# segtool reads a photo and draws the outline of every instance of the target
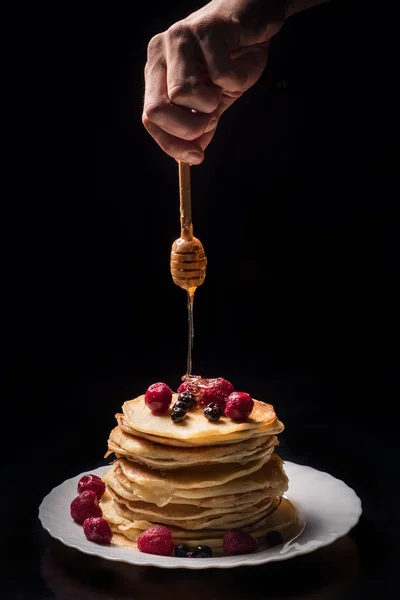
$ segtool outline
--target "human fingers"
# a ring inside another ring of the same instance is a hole
[[[168,69],[166,57],[165,39],[164,34],[160,34],[149,43],[148,58],[145,69],[145,85],[144,114],[150,121],[169,134],[184,140],[193,140],[216,126],[216,120],[202,112],[193,112],[184,106],[178,106],[172,103],[169,97],[167,84],[168,76]]]
[[[224,35],[223,25],[216,25],[205,32],[199,39],[199,43],[209,76],[214,83],[223,89],[224,93],[236,94],[242,93],[251,87],[259,78],[266,66],[268,53],[268,41],[245,46],[237,46],[237,40],[232,39],[232,29]]]
[[[232,94],[232,96],[224,94],[221,96],[221,101],[217,109],[214,113],[217,118],[219,123],[220,118],[225,111],[242,95],[240,94]],[[217,127],[211,131],[200,136],[196,141],[202,149],[204,151],[212,140],[216,132]]]
[[[243,84],[246,78],[242,73],[236,71],[234,61],[231,57],[233,47],[229,37],[224,33],[223,26],[217,25],[204,31],[196,32],[206,69],[209,76],[213,83],[225,91],[237,92],[243,89]]]
[[[190,164],[195,165],[200,164],[204,159],[204,152],[202,147],[197,140],[193,141],[188,141],[170,134],[153,122],[144,114],[142,118],[143,124],[148,132],[162,149],[168,155],[177,160],[181,160]]]
[[[204,159],[204,151],[212,140],[216,132],[216,128],[207,133],[202,134],[196,140],[190,141],[183,140],[167,133],[150,120],[144,115],[142,120],[144,125],[149,133],[162,149],[170,156],[178,160],[182,160],[190,164],[195,165],[200,164]],[[214,113],[218,121],[221,116],[236,100],[241,94],[235,94],[231,96],[223,94],[219,105]]]
[[[218,107],[222,92],[221,88],[213,83],[204,70],[198,41],[184,22],[180,22],[168,29],[166,40],[167,78],[168,97],[175,104],[208,114],[212,113]]]
[[[234,58],[232,62],[233,62],[236,73],[240,74],[242,84],[241,91],[243,92],[247,90],[255,84],[262,74],[266,66],[268,57],[269,48],[268,44],[260,46],[249,47],[233,53]]]

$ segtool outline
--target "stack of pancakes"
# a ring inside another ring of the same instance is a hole
[[[169,411],[163,416],[154,416],[146,405],[143,395],[123,403],[122,413],[116,415],[118,425],[109,434],[107,456],[112,453],[117,457],[112,466],[103,477],[107,489],[100,503],[102,510],[112,529],[114,543],[135,548],[135,541],[143,531],[155,525],[166,525],[170,530],[175,544],[184,543],[190,546],[207,545],[216,553],[221,553],[224,534],[231,529],[241,528],[260,540],[272,529],[278,529],[284,534],[292,526],[296,516],[294,507],[282,496],[289,487],[282,460],[273,452],[278,443],[277,436],[284,428],[271,405],[255,400],[253,411],[246,422],[240,424],[224,416],[218,422],[211,422],[206,419],[201,408],[195,408],[188,412],[183,422],[177,424],[172,421]],[[173,394],[172,405],[177,399],[177,394]]]

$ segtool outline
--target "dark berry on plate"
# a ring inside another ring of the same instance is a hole
[[[194,395],[188,392],[181,392],[178,397],[177,402],[181,402],[186,404],[187,405],[189,410],[195,405],[195,399]]]
[[[90,541],[100,544],[105,545],[109,545],[111,541],[112,537],[112,532],[109,524],[104,518],[100,517],[91,517],[86,519],[83,523],[83,528],[86,538]]]
[[[190,547],[185,544],[181,543],[176,546],[175,545],[174,554],[176,557],[186,557],[190,549],[188,548]]]
[[[266,535],[266,540],[267,544],[271,547],[277,546],[282,544],[284,540],[283,536],[281,532],[277,530],[270,530]]]
[[[246,421],[253,409],[254,405],[254,401],[248,393],[244,392],[232,392],[228,397],[226,403],[225,411],[225,415],[233,420],[240,422]]]
[[[203,380],[201,388],[202,392],[200,404],[204,407],[212,402],[220,405],[220,406],[224,412],[227,398],[234,390],[234,386],[227,380],[221,377],[220,378],[208,379]]]
[[[173,421],[173,422],[177,423],[182,422],[186,415],[186,411],[181,408],[173,408],[171,411],[171,418]]]
[[[154,415],[161,415],[166,413],[170,405],[172,398],[172,391],[170,387],[166,384],[162,382],[158,382],[149,386],[145,394],[145,403]]]
[[[98,504],[98,499],[96,494],[93,490],[88,490],[83,492],[72,501],[70,507],[70,514],[73,520],[80,524],[82,524],[89,517],[102,517],[102,511]]]
[[[90,474],[82,476],[78,483],[77,490],[79,494],[85,491],[90,490],[95,492],[97,496],[98,500],[102,497],[104,493],[106,488],[105,484],[100,477],[96,475]]]
[[[210,421],[218,421],[221,417],[223,413],[223,411],[219,404],[214,403],[210,403],[209,405],[204,408],[204,416]]]
[[[210,547],[205,545],[203,546],[198,546],[193,552],[193,558],[211,558],[212,556],[212,551]]]
[[[174,548],[171,531],[166,526],[155,526],[146,530],[141,534],[139,536],[137,540],[137,547],[140,552],[164,556],[172,556]]]
[[[241,529],[232,529],[225,534],[223,540],[223,550],[225,555],[237,555],[250,553],[257,549],[258,545],[256,539],[252,537],[249,533]]]

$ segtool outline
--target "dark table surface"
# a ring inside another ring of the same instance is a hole
[[[208,257],[207,277],[195,300],[194,371],[206,377],[223,376],[255,397],[272,403],[286,428],[280,437],[279,454],[285,459],[315,467],[345,481],[362,498],[362,519],[347,537],[308,555],[256,568],[200,572],[138,568],[87,556],[52,540],[37,520],[42,497],[66,479],[103,464],[108,434],[122,403],[158,380],[176,386],[186,369],[186,298],[172,282],[169,270],[170,246],[179,233],[176,163],[159,149],[142,126],[143,70],[148,39],[201,3],[96,3],[96,8],[30,3],[1,3],[4,49],[2,131],[2,237],[5,242],[2,265],[2,335],[6,390],[2,397],[2,466],[0,484],[0,596],[6,600],[236,599],[383,600],[398,596],[399,534],[399,438],[395,416],[399,397],[398,340],[398,168],[393,159],[397,61],[387,15],[378,14],[382,5],[335,0],[290,20],[272,44],[269,63],[261,81],[225,114],[203,164],[192,171],[193,220]]]

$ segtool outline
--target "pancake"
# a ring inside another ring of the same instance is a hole
[[[242,529],[248,532],[256,539],[261,542],[269,531],[278,530],[282,533],[285,542],[299,534],[304,526],[298,518],[295,506],[287,498],[282,498],[280,505],[269,515],[248,526],[243,526]],[[131,528],[131,523],[118,514],[115,509],[112,497],[106,492],[100,502],[104,517],[107,519],[113,532],[112,544],[137,550],[136,540],[144,529]],[[192,547],[200,545],[206,545],[210,547],[215,555],[222,553],[223,536],[227,530],[206,529],[195,531],[184,530],[174,527],[170,528],[174,544],[184,543]]]
[[[183,448],[176,448],[172,452],[171,448],[128,434],[119,427],[115,427],[111,432],[108,441],[108,451],[106,456],[113,452],[118,458],[125,457],[132,461],[141,463],[153,468],[164,470],[173,469],[189,466],[211,464],[221,462],[236,462],[240,464],[244,464],[271,454],[278,443],[277,437],[273,435],[254,438],[233,444],[218,446]]]
[[[185,419],[178,425],[170,418],[171,406],[165,415],[154,416],[144,402],[144,394],[134,399],[124,402],[122,410],[128,426],[147,435],[152,435],[164,439],[186,441],[190,440],[192,444],[199,440],[210,440],[214,444],[218,444],[220,439],[228,435],[237,435],[247,431],[270,426],[276,421],[276,415],[272,405],[255,400],[253,409],[249,418],[244,422],[236,422],[227,417],[223,416],[216,422],[211,422],[204,418],[203,410],[193,410],[188,412]],[[178,394],[173,394],[171,407],[178,398]]]
[[[124,511],[124,508],[115,501],[110,493],[107,490],[100,501],[103,514],[111,524],[117,525],[119,530],[133,539],[143,531],[154,525],[147,521],[139,521],[133,522],[129,517],[129,511]],[[206,536],[210,537],[219,538],[224,535],[225,530],[210,528],[194,532],[197,538]],[[191,530],[185,529],[179,526],[168,526],[173,536],[173,537],[178,535],[189,540],[192,534]],[[279,498],[271,509],[269,516],[278,508],[282,500]],[[264,521],[266,517],[255,519],[253,525],[258,526]]]
[[[114,497],[116,511],[122,516],[132,523],[132,527],[144,530],[157,524],[163,524],[169,527],[173,526],[192,531],[209,528],[228,529],[244,526],[254,522],[265,516],[271,512],[271,507],[276,506],[279,500],[275,498],[274,499],[266,498],[262,500],[255,505],[239,511],[224,513],[215,512],[207,515],[205,510],[200,511],[201,515],[196,517],[194,516],[189,517],[186,513],[186,518],[174,518],[166,513],[160,512],[152,515],[148,512],[144,513],[130,510],[124,503],[119,503]]]
[[[182,505],[183,504],[197,507],[214,508],[231,508],[235,510],[240,510],[243,505],[249,505],[254,504],[259,501],[264,497],[277,494],[276,488],[270,488],[266,488],[245,493],[232,494],[228,495],[212,496],[204,498],[194,498],[192,497],[184,498],[177,496],[173,496],[168,506]],[[103,476],[103,480],[106,484],[110,492],[115,492],[118,496],[127,500],[131,503],[144,504],[149,507],[157,506],[156,504],[148,503],[144,503],[136,494],[134,490],[129,488],[129,485],[134,486],[130,481],[126,487],[120,480],[125,477],[122,473],[120,468],[115,469],[111,469]],[[279,490],[278,495],[284,492]]]
[[[178,396],[175,392],[170,408],[165,415],[155,416],[146,405],[144,394],[123,403],[121,412],[115,415],[117,423],[108,436],[106,457],[113,454],[116,459],[103,477],[107,489],[99,503],[104,517],[109,523],[113,533],[112,543],[133,548],[139,535],[151,527],[162,524],[171,531],[174,544],[184,543],[190,546],[207,545],[216,553],[222,553],[224,533],[235,528],[247,531],[260,541],[270,529],[279,529],[283,535],[292,531],[296,520],[296,509],[283,497],[288,488],[288,479],[283,467],[283,461],[275,452],[278,442],[277,436],[284,428],[272,405],[254,399],[254,408],[246,421],[238,422],[224,416],[213,422],[205,418],[202,408],[195,407],[187,412],[183,421],[176,423],[171,418],[171,410]]]
[[[154,504],[147,503],[142,501],[136,501],[132,502],[119,494],[110,485],[108,491],[117,503],[125,505],[128,510],[135,515],[132,520],[149,519],[161,522],[163,518],[171,519],[175,521],[189,521],[192,519],[200,519],[212,516],[217,516],[231,514],[238,514],[237,506],[220,507],[201,507],[191,504],[175,504],[171,503],[161,508]],[[259,504],[267,498],[264,496],[254,500],[250,499],[250,501],[241,505],[240,511],[246,511]]]
[[[170,462],[164,461],[157,461],[140,457],[127,455],[125,451],[120,452],[117,446],[111,443],[109,447],[114,447],[114,453],[117,458],[125,458],[133,462],[136,462],[154,469],[158,469],[163,471],[188,467],[188,462],[182,463],[172,460]],[[240,459],[233,457],[228,462],[234,462],[239,465],[245,465],[253,461],[261,459],[267,460],[271,455],[273,451],[273,446],[264,445],[266,446],[261,448],[248,456]],[[220,463],[222,460],[211,463],[208,461],[200,461],[189,466],[201,466]]]
[[[124,459],[119,459],[115,464],[119,465],[126,478],[140,488],[143,500],[159,504],[159,500],[168,503],[173,495],[177,495],[178,489],[187,492],[194,488],[204,488],[217,487],[250,473],[259,471],[265,462],[264,458],[250,462],[245,465],[238,465],[234,463],[213,465],[212,469],[205,466],[190,467],[169,471],[167,477],[161,472]]]
[[[254,466],[247,473],[242,470],[236,469],[234,464],[223,470],[219,470],[219,481],[216,475],[211,482],[197,478],[204,472],[204,468],[186,469],[177,482],[170,484],[170,479],[157,472],[125,460],[118,460],[112,467],[119,482],[139,500],[155,504],[162,507],[174,501],[174,498],[188,499],[192,502],[208,498],[231,497],[235,495],[267,489],[267,496],[282,495],[288,488],[288,479],[282,465],[282,460],[274,453],[270,459],[260,467]],[[106,472],[103,478],[106,484],[110,484],[110,472]],[[184,485],[191,482],[192,487],[176,487]],[[226,481],[229,474],[232,478]],[[191,475],[191,479],[187,479],[187,475]]]
[[[223,438],[219,438],[217,442],[211,438],[197,438],[192,440],[188,439],[184,441],[182,440],[170,438],[164,438],[139,431],[129,426],[123,414],[117,412],[116,417],[119,427],[124,431],[134,436],[152,441],[160,445],[167,446],[190,448],[198,446],[222,445],[234,443],[261,436],[270,435],[275,435],[281,433],[284,429],[283,423],[277,419],[270,425],[262,426],[254,430],[250,430],[235,434],[226,434]]]

